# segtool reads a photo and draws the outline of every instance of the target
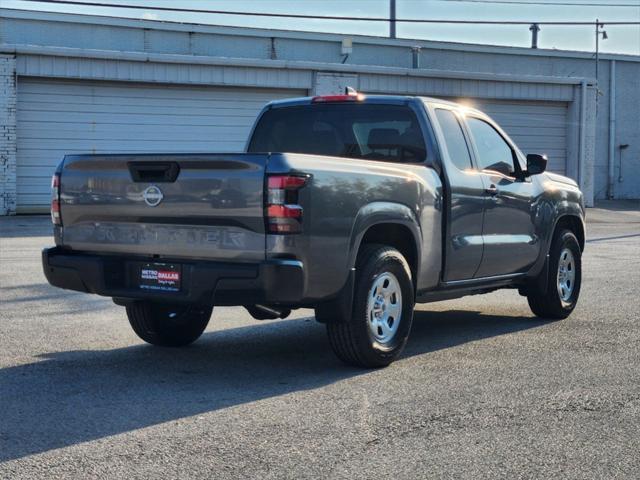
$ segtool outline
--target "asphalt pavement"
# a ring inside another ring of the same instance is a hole
[[[108,299],[55,289],[47,284],[41,271],[39,251],[52,242],[47,217],[0,217],[0,479],[185,478],[377,478],[640,479],[640,203],[609,204],[590,210],[581,300],[572,317],[556,323],[534,319],[524,298],[510,290],[417,307],[412,335],[403,357],[385,370],[361,370],[342,365],[330,351],[323,326],[314,321],[312,311],[300,310],[286,320],[258,322],[240,308],[216,308],[206,333],[196,344],[184,349],[162,349],[143,344],[131,330],[123,310]]]

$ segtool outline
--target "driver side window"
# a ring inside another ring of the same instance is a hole
[[[479,169],[496,171],[506,175],[511,175],[515,172],[513,151],[510,146],[494,128],[488,123],[480,119],[472,117],[466,117],[467,123],[477,149],[479,159],[477,159]]]

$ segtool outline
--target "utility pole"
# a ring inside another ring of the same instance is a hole
[[[599,42],[601,34],[603,40],[608,39],[608,35],[604,29],[604,24],[600,23],[598,18],[596,21],[596,32],[595,30],[596,38],[595,66],[596,86],[596,103],[595,107],[596,117],[598,113],[599,98],[600,94],[599,81]]]
[[[389,17],[390,25],[390,38],[395,39],[396,37],[396,0],[390,0],[390,13]]]
[[[607,40],[608,38],[607,32],[604,29],[604,24],[600,23],[598,19],[596,19],[596,29],[595,33],[596,39],[595,65],[596,87],[599,90],[599,42],[601,34],[603,40]]]
[[[538,32],[540,31],[540,27],[537,23],[533,23],[530,27],[529,29],[532,33],[532,37],[531,48],[533,49],[537,49],[538,47]]]

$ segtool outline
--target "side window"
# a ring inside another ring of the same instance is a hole
[[[492,170],[508,175],[514,173],[514,161],[513,152],[511,148],[502,137],[491,125],[484,121],[473,117],[467,117],[467,123],[479,154],[478,165],[481,170]]]
[[[463,133],[461,125],[453,112],[445,109],[436,109],[436,116],[441,127],[444,136],[447,149],[450,158],[453,163],[458,169],[463,170],[472,168],[471,157],[466,140]]]

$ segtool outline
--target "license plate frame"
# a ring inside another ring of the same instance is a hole
[[[146,262],[140,265],[138,270],[137,281],[138,287],[143,290],[161,292],[177,293],[181,291],[182,285],[182,265],[173,263]]]

